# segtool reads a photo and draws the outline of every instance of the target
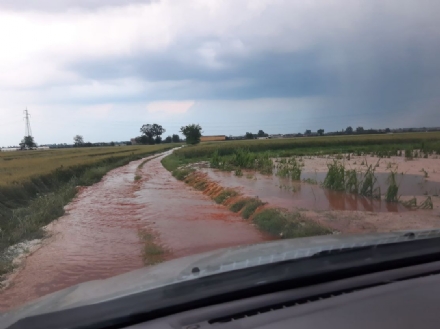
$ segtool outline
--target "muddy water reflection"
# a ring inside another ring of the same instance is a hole
[[[97,279],[103,279],[143,267],[142,254],[143,247],[138,234],[141,229],[152,229],[169,252],[168,258],[175,258],[220,248],[261,242],[270,239],[224,207],[218,206],[202,193],[192,190],[183,183],[175,180],[160,164],[162,157],[152,160],[143,166],[143,176],[140,181],[134,182],[134,175],[141,160],[115,170],[106,175],[100,183],[82,190],[74,201],[67,206],[68,213],[53,225],[51,238],[45,241],[45,245],[27,259],[25,268],[20,271],[9,288],[0,293],[0,311],[17,307],[29,301],[53,292],[79,283]]]
[[[269,204],[289,209],[295,208],[303,208],[317,210],[352,210],[382,212],[398,212],[409,211],[402,204],[396,203],[389,203],[382,200],[377,200],[355,195],[324,189],[318,184],[314,185],[300,182],[293,182],[289,179],[272,176],[266,176],[252,173],[255,178],[246,178],[246,174],[242,177],[237,177],[231,173],[205,168],[203,171],[207,173],[210,178],[219,182],[221,186],[236,188],[240,189],[245,195],[253,196],[257,196]],[[424,177],[412,175],[398,175],[399,195],[422,195],[426,192],[433,191],[440,191],[440,184],[436,182],[425,181]],[[303,173],[302,179],[310,178],[322,183],[327,173]],[[378,179],[377,187],[379,185],[383,194],[386,190],[387,186],[386,182],[388,175],[379,173],[375,175]]]

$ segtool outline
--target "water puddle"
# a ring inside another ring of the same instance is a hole
[[[296,182],[286,178],[281,178],[274,175],[267,176],[256,173],[246,173],[241,177],[237,177],[233,173],[220,171],[207,168],[201,169],[207,173],[210,179],[219,182],[219,184],[225,187],[237,188],[242,191],[245,195],[258,197],[271,205],[290,209],[295,208],[303,208],[315,210],[343,210],[360,211],[383,212],[404,212],[409,210],[399,203],[389,203],[382,200],[372,199],[357,195],[334,191],[322,188],[320,184],[324,179],[327,173],[303,173],[301,179],[311,179],[316,180],[319,184],[310,184],[302,182]],[[440,190],[440,183],[429,181],[425,181],[424,177],[413,175],[402,175],[398,174],[397,181],[399,188],[399,195],[405,196],[422,195],[426,193],[435,193]],[[376,186],[380,186],[382,193],[386,192],[388,174],[382,173],[376,173],[378,181]]]

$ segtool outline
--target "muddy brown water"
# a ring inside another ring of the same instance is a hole
[[[267,202],[271,205],[288,209],[301,208],[317,210],[339,210],[362,211],[385,212],[401,212],[409,210],[399,203],[391,203],[380,200],[372,199],[357,195],[334,191],[323,188],[318,184],[311,184],[293,181],[287,178],[283,178],[273,175],[263,175],[251,172],[245,172],[243,176],[239,177],[230,172],[226,172],[207,168],[200,169],[207,173],[209,178],[217,182],[224,187],[236,188],[246,195],[259,197],[262,201]],[[409,175],[402,175],[398,174],[397,181],[399,188],[399,195],[405,196],[422,195],[426,193],[433,194],[440,192],[440,184],[436,182],[426,181],[423,176]],[[386,192],[388,174],[376,173],[377,185],[381,188],[382,194]],[[303,173],[301,179],[311,178],[320,183],[325,179],[326,173],[318,172],[320,173]]]
[[[167,259],[170,259],[226,247],[257,243],[271,239],[222,206],[218,206],[209,198],[174,179],[171,175],[161,164],[162,155],[145,164],[142,170],[142,179],[134,183],[134,176],[138,166],[143,160],[133,162],[126,166],[114,170],[107,174],[100,183],[82,189],[76,198],[66,207],[68,213],[54,223],[51,229],[52,236],[44,242],[43,246],[26,259],[25,265],[12,280],[12,284],[0,294],[0,310],[4,311],[21,305],[29,301],[64,288],[83,282],[110,277],[143,267],[142,252],[142,244],[139,238],[139,231],[147,229],[154,233],[167,252]]]

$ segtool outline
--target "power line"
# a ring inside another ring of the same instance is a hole
[[[29,117],[30,115],[28,112],[27,107],[26,110],[24,112],[25,116],[24,118],[26,122],[25,125],[25,136],[32,136],[32,131],[31,129]]]

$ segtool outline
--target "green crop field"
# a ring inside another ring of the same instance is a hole
[[[440,153],[440,132],[430,132],[428,133],[412,133],[368,135],[330,136],[259,140],[249,140],[214,142],[207,142],[194,146],[190,146],[180,149],[175,152],[176,155],[184,158],[197,158],[210,157],[217,150],[219,155],[227,155],[232,154],[239,148],[245,149],[251,152],[263,152],[268,151],[276,153],[281,156],[312,154],[322,152],[326,153],[353,152],[361,151],[368,152],[384,151],[410,148],[415,149],[422,149],[428,152],[433,152]]]

